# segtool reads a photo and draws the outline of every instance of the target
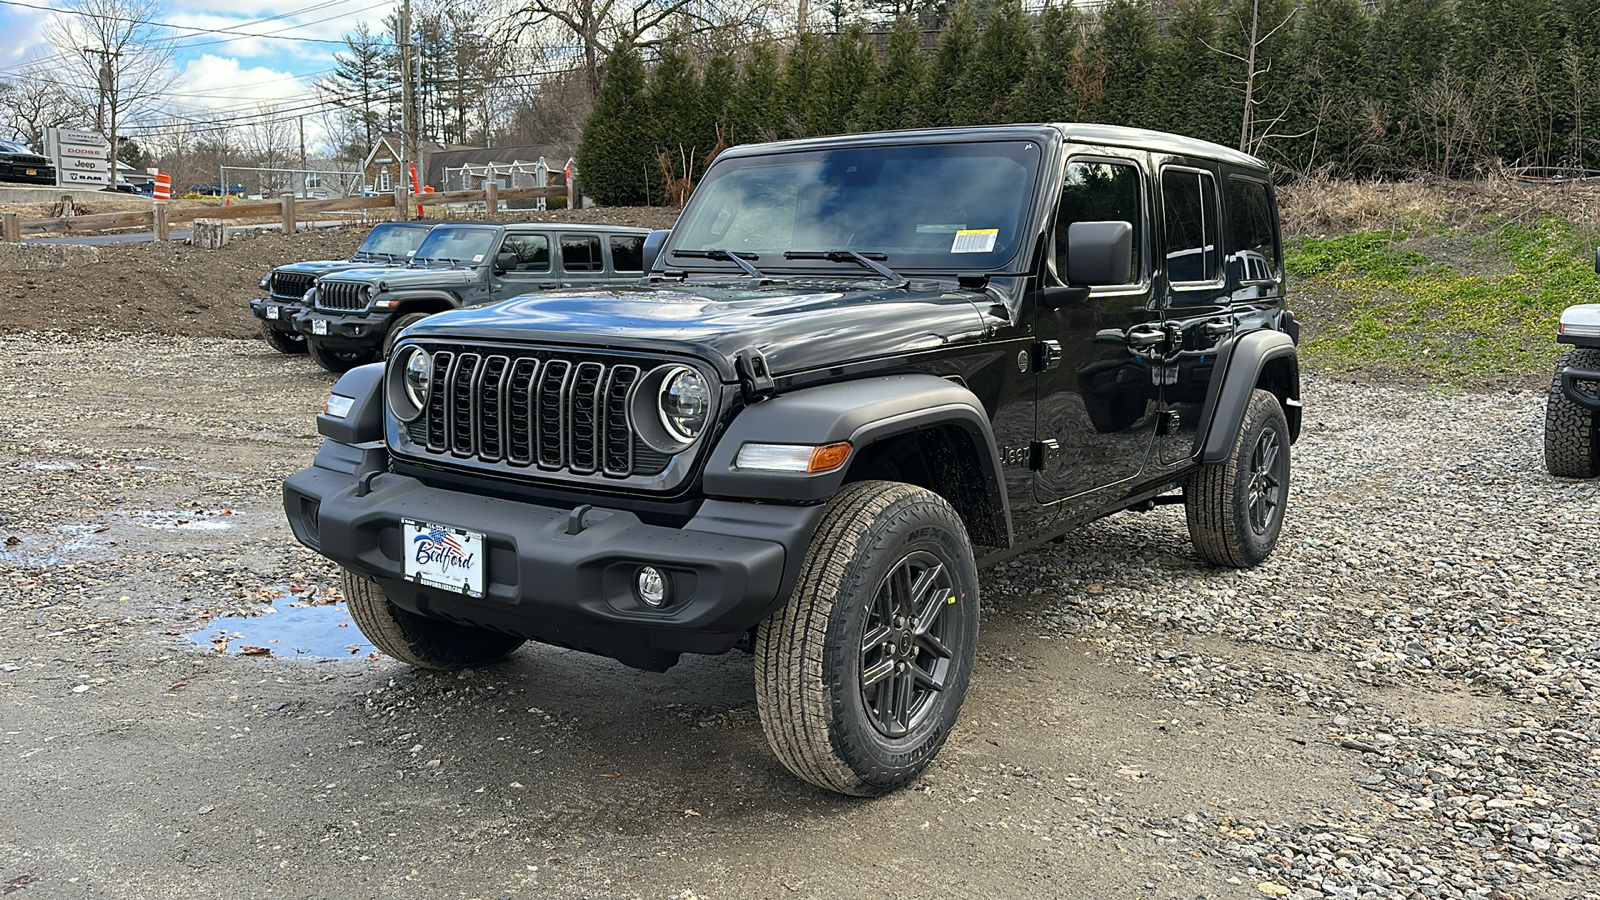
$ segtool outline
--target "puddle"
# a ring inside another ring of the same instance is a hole
[[[231,529],[236,526],[231,519],[236,515],[232,509],[210,510],[195,509],[185,510],[170,510],[131,510],[121,513],[136,525],[157,530],[222,531]]]
[[[57,565],[75,558],[86,558],[93,551],[104,547],[105,539],[97,536],[109,530],[109,526],[95,523],[83,524],[60,524],[42,535],[7,535],[0,538],[0,561],[35,567],[48,567]]]
[[[364,639],[342,602],[319,603],[314,588],[299,596],[283,588],[273,588],[263,592],[283,595],[246,613],[215,617],[208,626],[184,635],[193,643],[217,652],[235,655],[301,659],[362,659],[376,650]]]

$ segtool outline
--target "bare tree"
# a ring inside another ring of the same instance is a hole
[[[1244,95],[1239,150],[1253,153],[1265,140],[1272,126],[1283,119],[1284,115],[1280,114],[1258,135],[1256,127],[1256,108],[1262,101],[1256,96],[1259,81],[1272,70],[1272,60],[1261,61],[1260,54],[1262,46],[1289,24],[1298,10],[1298,5],[1291,7],[1287,15],[1274,26],[1264,30],[1261,18],[1261,0],[1249,0],[1249,22],[1240,22],[1243,39],[1243,53],[1236,53],[1207,44],[1207,48],[1231,58],[1244,66],[1244,76],[1236,82]]]
[[[87,110],[83,103],[61,85],[44,66],[34,65],[23,72],[15,82],[0,83],[0,121],[32,148],[42,149],[46,129],[65,126],[83,118]]]
[[[174,41],[156,24],[157,0],[69,0],[55,12],[45,30],[45,37],[60,50],[66,66],[96,98],[96,127],[109,138],[112,160],[118,157],[118,126],[151,106],[177,77],[172,68]]]

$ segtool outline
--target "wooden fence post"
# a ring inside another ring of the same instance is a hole
[[[18,213],[12,212],[0,213],[0,240],[9,243],[17,243],[21,241],[20,217]]]
[[[406,187],[402,184],[398,184],[394,186],[395,209],[395,217],[397,221],[408,221],[410,218],[408,211],[408,192]]]
[[[281,202],[283,229],[284,233],[291,235],[295,233],[297,229],[295,202],[295,195],[291,192],[282,192],[281,197]]]
[[[495,215],[499,213],[499,208],[498,187],[497,183],[491,180],[486,180],[484,185],[486,209],[486,213],[491,216]]]
[[[196,246],[208,250],[216,250],[227,244],[230,237],[227,220],[198,218],[193,221],[191,242]]]
[[[170,240],[170,233],[167,212],[167,203],[162,201],[155,201],[153,207],[153,221],[154,241],[165,242]]]

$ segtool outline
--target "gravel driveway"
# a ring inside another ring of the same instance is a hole
[[[252,341],[12,334],[0,363],[0,629],[0,893],[31,897],[945,897],[1599,897],[1600,698],[1600,483],[1553,480],[1541,471],[1541,393],[1450,394],[1310,378],[1288,525],[1277,554],[1244,574],[1207,569],[1193,557],[1178,508],[1117,516],[983,573],[985,628],[973,690],[956,733],[923,780],[892,797],[859,802],[817,792],[788,777],[767,751],[756,719],[748,657],[694,658],[659,676],[554,648],[528,647],[503,666],[458,677],[416,673],[367,653],[352,629],[339,631],[332,571],[292,542],[277,506],[278,482],[314,452],[313,416],[332,381],[315,368]],[[323,659],[282,622],[327,615]]]

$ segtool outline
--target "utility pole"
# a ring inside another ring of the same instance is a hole
[[[401,8],[400,27],[401,75],[402,87],[401,136],[399,183],[409,186],[408,162],[415,160],[417,153],[414,116],[412,108],[411,55],[411,29],[410,18],[411,0],[404,0]]]
[[[100,56],[96,128],[108,137],[110,149],[110,186],[114,189],[117,182],[117,157],[119,148],[117,135],[119,102],[115,99],[118,84],[115,60],[121,59],[121,52],[94,48],[82,48],[81,52]],[[109,106],[109,128],[106,127],[106,113]]]
[[[307,164],[304,121],[306,116],[302,115],[298,116],[299,134],[299,154],[300,168],[305,171]]]

